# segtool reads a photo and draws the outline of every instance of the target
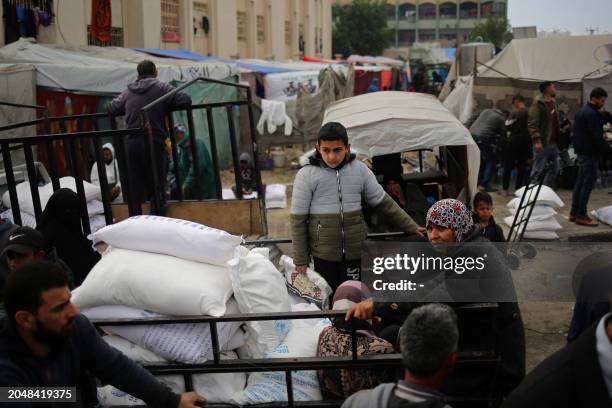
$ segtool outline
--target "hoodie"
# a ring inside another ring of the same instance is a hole
[[[112,160],[109,164],[105,164],[107,182],[110,188],[112,188],[115,186],[121,186],[120,177],[117,160],[116,161],[115,149],[111,143],[107,143],[102,146],[103,149],[107,149],[111,151],[112,156]],[[95,162],[91,170],[90,177],[91,183],[95,185],[100,185],[99,175],[97,162]],[[113,202],[122,202],[122,194],[120,194]]]
[[[142,119],[141,108],[156,100],[175,89],[174,87],[166,83],[161,82],[155,77],[146,76],[140,77],[134,82],[128,85],[127,89],[123,92],[109,104],[108,111],[111,116],[126,115],[126,124],[128,128],[141,128],[143,124]],[[155,142],[163,146],[163,141],[168,135],[166,124],[166,116],[170,113],[172,109],[189,107],[192,103],[191,98],[186,94],[182,92],[177,92],[174,96],[156,105],[149,110],[149,118]]]
[[[179,169],[180,179],[183,185],[188,191],[184,198],[188,200],[196,199],[197,200],[212,199],[216,198],[216,180],[212,160],[208,150],[203,140],[196,138],[196,145],[199,175],[196,173],[193,161],[191,146],[188,146],[189,138],[189,133],[186,132],[184,138],[179,144]]]
[[[0,320],[0,386],[43,387],[77,387],[77,403],[69,406],[84,407],[94,406],[96,399],[96,391],[92,376],[145,401],[149,406],[175,408],[179,405],[180,397],[160,382],[146,370],[106,343],[84,315],[78,315],[73,322],[73,331],[64,343],[55,347],[47,357],[41,358],[35,356],[6,317]],[[41,407],[47,405],[38,403],[30,405],[21,403],[19,407],[27,408],[31,406]],[[57,406],[51,403],[47,406]]]

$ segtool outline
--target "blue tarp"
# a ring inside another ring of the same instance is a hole
[[[447,57],[450,61],[454,61],[456,53],[456,48],[445,48],[445,53]]]
[[[197,61],[216,61],[231,64],[237,64],[239,67],[266,74],[290,72],[290,69],[261,65],[250,63],[245,63],[238,60],[226,60],[204,55],[183,49],[175,49],[171,50],[167,49],[145,48],[134,48],[134,50],[156,56],[162,57],[182,59]]]

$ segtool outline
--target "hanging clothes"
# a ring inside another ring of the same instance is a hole
[[[91,32],[92,36],[102,42],[108,42],[111,37],[111,27],[112,23],[111,4],[111,0],[92,0]]]

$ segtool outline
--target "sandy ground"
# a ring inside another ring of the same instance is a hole
[[[529,371],[547,357],[564,346],[573,310],[573,302],[540,301],[538,302],[524,302],[520,304],[526,330],[527,356],[527,367]],[[612,241],[612,227],[604,225],[594,228],[577,226],[568,221],[571,192],[562,190],[557,192],[565,204],[556,217],[563,228],[559,233],[562,241],[586,239],[590,241]],[[287,209],[276,209],[268,210],[268,226],[270,238],[285,238],[290,237],[289,215],[291,202],[289,197]],[[290,184],[295,174],[295,170],[276,169],[272,171],[263,171],[262,176],[264,183],[272,182]],[[505,205],[514,197],[504,197],[499,194],[493,193],[494,207],[497,221],[501,223],[504,218],[510,214]],[[589,205],[589,209],[610,205],[612,201],[612,196],[603,190],[593,192]],[[518,272],[519,276],[514,277],[516,282],[528,282],[538,279],[538,273]],[[291,249],[289,245],[278,245],[282,252],[289,253]],[[504,225],[506,235],[509,229]]]

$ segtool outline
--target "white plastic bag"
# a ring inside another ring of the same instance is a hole
[[[612,226],[612,206],[608,206],[606,207],[600,208],[596,210],[593,210],[592,213],[598,220],[602,222]]]
[[[139,325],[117,326],[102,326],[103,331],[117,335],[165,359],[184,363],[201,364],[213,358],[209,323],[189,323],[187,324]],[[161,317],[162,315],[152,312],[120,306],[104,306],[85,310],[81,312],[90,319],[110,318],[115,319],[132,319],[150,317]],[[236,328],[236,324],[231,322],[219,322],[217,327],[220,350],[224,351],[231,350],[230,345],[231,336]],[[233,314],[239,312],[235,300],[229,300],[227,307],[228,314]]]
[[[332,290],[328,283],[321,275],[309,268],[307,268],[306,274],[302,274],[295,272],[295,266],[292,258],[282,254],[279,263],[279,271],[284,272],[288,290],[292,293],[307,301],[315,304],[321,309],[329,309],[329,303]]]
[[[266,354],[266,358],[311,357],[316,357],[319,335],[323,329],[331,324],[328,319],[306,319],[304,320],[294,320],[286,339],[273,351]],[[285,376],[285,372],[264,372],[262,373],[255,373],[249,376],[247,386],[245,390],[236,394],[232,400],[233,404],[242,405],[287,401],[287,394]],[[315,401],[323,399],[320,388],[316,371],[298,371],[292,372],[293,390],[295,401]],[[314,311],[319,310],[315,305],[307,303],[292,306],[292,311]]]
[[[536,204],[533,208],[530,218],[532,220],[536,220],[538,221],[545,220],[558,213],[551,207],[547,205],[542,205]],[[523,220],[529,213],[528,208],[526,208],[521,211]],[[517,208],[511,208],[510,212],[514,218],[517,212]]]
[[[243,247],[237,247],[234,259],[228,262],[231,271],[233,290],[241,313],[267,313],[286,312],[290,311],[290,301],[283,277],[269,259],[269,250],[265,248],[257,248],[250,251]],[[247,323],[251,336],[255,343],[254,357],[258,358],[267,352],[275,349],[283,338],[283,331],[288,323],[279,321],[278,326],[275,321],[253,321]]]
[[[103,242],[114,247],[138,251],[143,251],[174,256],[182,259],[222,266],[232,258],[234,249],[241,243],[241,238],[230,234],[224,231],[188,221],[158,216],[136,216],[106,227],[91,235],[94,244]]]
[[[225,314],[225,306],[232,294],[232,284],[228,268],[185,260],[170,256],[115,248],[108,250],[99,262],[92,269],[83,283],[73,296],[73,304],[82,309],[108,305],[124,305],[139,309],[144,309],[167,315],[204,315],[221,316]]]
[[[523,238],[528,239],[541,239],[546,240],[555,239],[559,239],[559,235],[556,232],[552,231],[534,231],[528,232],[526,231],[523,236]]]
[[[550,206],[555,208],[559,208],[564,206],[564,204],[560,197],[555,193],[553,189],[545,185],[542,185],[541,189],[536,201],[539,204],[546,204]],[[521,198],[525,190],[525,186],[515,191],[514,195],[519,199],[514,207],[514,208],[518,207]],[[528,195],[525,199],[525,203],[532,201],[535,196],[537,192],[537,187],[529,191]],[[507,205],[510,207],[510,204]]]
[[[194,389],[196,392],[205,397],[208,403],[229,403],[234,395],[244,389],[246,382],[246,373],[196,374],[192,376]],[[143,401],[132,396],[110,385],[107,386],[98,388],[98,397],[99,401],[102,406],[136,406],[145,405]],[[157,376],[160,381],[168,386],[176,393],[181,393],[185,392],[184,377],[181,375]],[[221,360],[232,360],[237,358],[236,354],[232,352],[226,352],[221,355]]]
[[[526,231],[555,231],[559,230],[563,228],[555,218],[552,216],[547,219],[541,220],[529,220],[526,227]],[[511,228],[514,219],[515,218],[511,216],[505,218],[504,221]]]

